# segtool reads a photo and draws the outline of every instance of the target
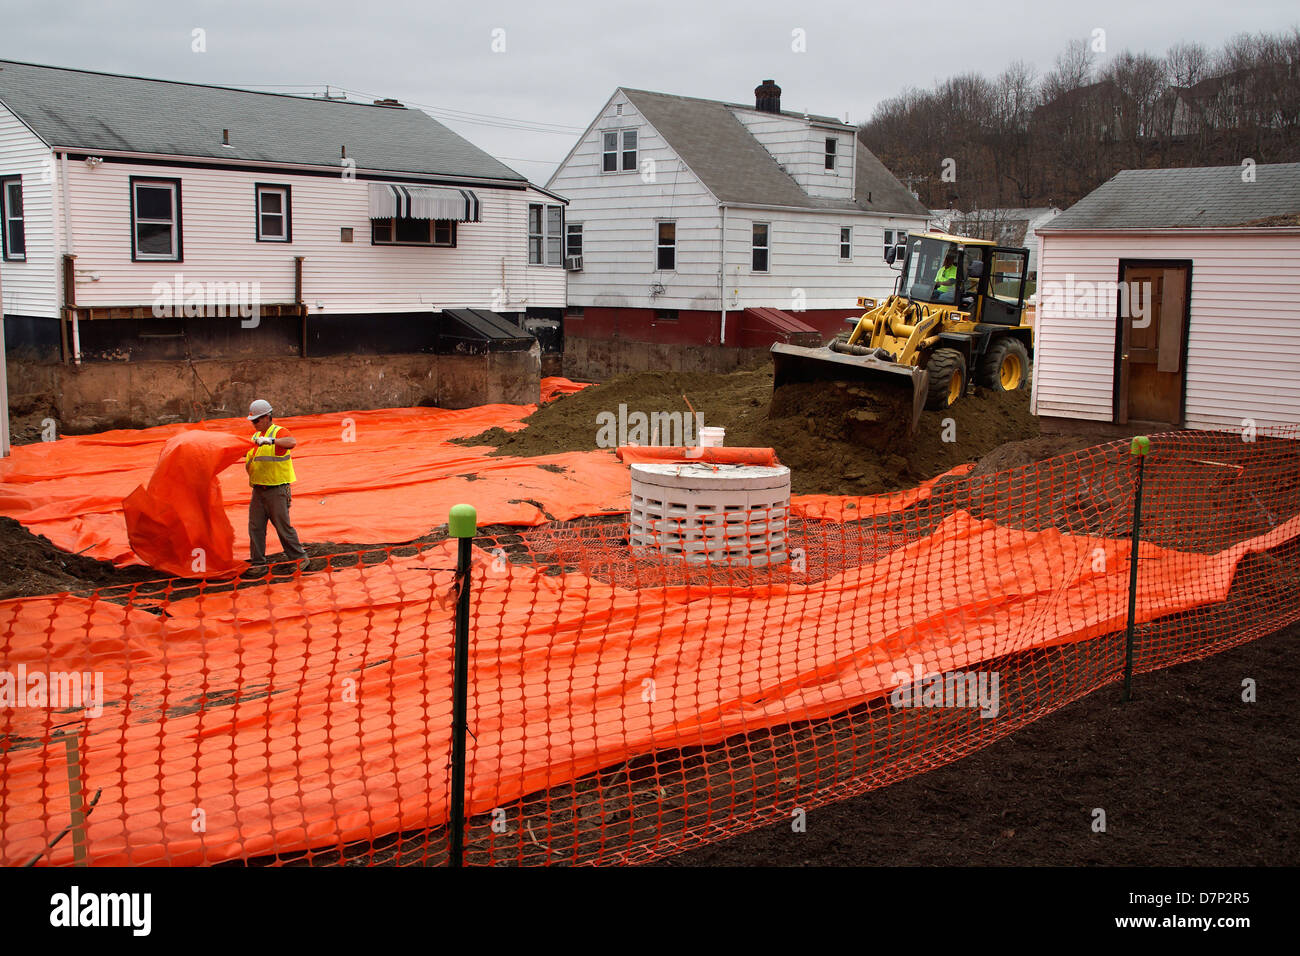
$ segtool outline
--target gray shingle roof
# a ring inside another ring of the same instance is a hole
[[[629,99],[720,202],[835,209],[926,216],[927,211],[861,143],[857,144],[857,187],[855,200],[831,200],[809,196],[737,118],[731,110],[754,108],[710,100],[623,88]],[[808,120],[853,130],[833,118],[809,115]],[[782,110],[782,115],[802,120],[805,115]]]
[[[1254,182],[1242,182],[1243,166],[1137,170],[1123,170],[1039,230],[1044,233],[1065,231],[1140,228],[1201,227],[1226,227],[1248,225],[1300,213],[1300,163],[1258,165],[1254,169]]]
[[[359,168],[429,175],[457,176],[525,182],[523,177],[421,111],[116,75],[0,60],[0,100],[52,146],[291,164],[340,166],[343,146]],[[222,146],[222,129],[230,130],[231,147]]]

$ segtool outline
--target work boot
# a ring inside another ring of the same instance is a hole
[[[251,564],[240,576],[245,579],[252,579],[265,577],[268,570],[267,564]]]

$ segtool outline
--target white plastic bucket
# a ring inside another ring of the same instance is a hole
[[[725,428],[721,427],[701,427],[699,430],[699,441],[700,447],[724,447]]]

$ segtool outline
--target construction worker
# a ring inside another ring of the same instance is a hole
[[[949,250],[944,262],[937,275],[934,284],[934,289],[937,301],[943,303],[955,303],[957,261],[957,255],[955,250]]]
[[[266,564],[266,526],[269,519],[289,560],[300,561],[308,557],[289,518],[291,499],[290,484],[296,480],[291,453],[297,442],[282,426],[273,423],[271,403],[260,399],[251,403],[248,419],[257,430],[251,440],[253,446],[245,455],[245,466],[252,490],[249,511],[250,560],[254,566]]]

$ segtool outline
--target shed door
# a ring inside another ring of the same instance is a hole
[[[1185,370],[1184,366],[1190,269],[1184,264],[1149,263],[1123,264],[1119,306],[1120,345],[1115,416],[1115,422],[1146,421],[1182,425]]]

